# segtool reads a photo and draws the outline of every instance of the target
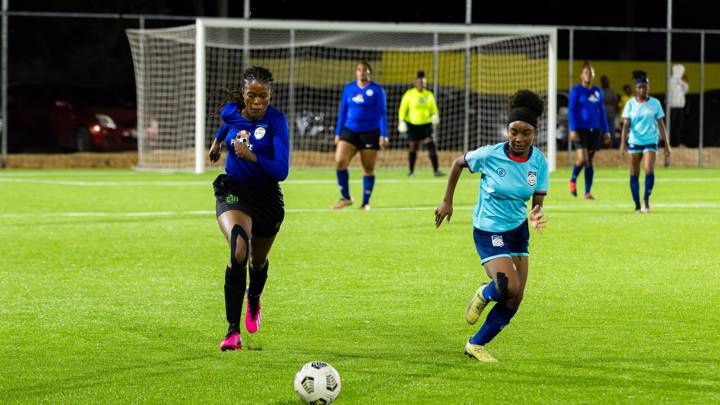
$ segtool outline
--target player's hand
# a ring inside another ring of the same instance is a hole
[[[529,219],[531,226],[539,233],[546,225],[546,220],[544,217],[544,212],[542,206],[537,205],[531,210]]]
[[[603,136],[605,145],[609,145],[611,142],[611,137],[609,132],[605,132]]]
[[[440,121],[440,118],[438,114],[433,114],[431,117],[431,122],[433,126],[439,125]]]
[[[626,146],[623,144],[621,144],[619,148],[619,151],[622,157],[626,156],[627,153]]]
[[[211,146],[209,153],[209,157],[210,161],[214,163],[218,161],[220,157],[220,149],[221,151],[222,142],[218,142],[217,140],[214,140]]]
[[[249,134],[246,130],[241,130],[237,135],[235,139],[232,140],[234,147],[236,156],[241,159],[254,162],[256,160],[254,153],[250,150],[249,145]]]
[[[442,224],[443,220],[447,217],[447,222],[449,223],[451,219],[453,212],[453,208],[452,203],[446,203],[444,200],[440,205],[435,212],[435,223],[436,229]]]
[[[404,120],[400,120],[398,124],[398,132],[402,133],[406,133],[408,129],[407,124]]]
[[[664,154],[666,158],[670,156],[672,152],[670,146],[666,144],[664,148]]]
[[[336,135],[334,139],[334,144],[337,146],[340,140],[340,137]]]
[[[570,134],[570,140],[574,142],[578,142],[579,140],[579,139],[578,135],[576,131],[571,131]]]
[[[379,145],[381,149],[385,149],[389,143],[388,138],[386,137],[381,136],[379,139]]]

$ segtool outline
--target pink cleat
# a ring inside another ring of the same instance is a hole
[[[261,321],[261,309],[260,296],[253,296],[249,294],[247,296],[246,314],[245,319],[245,325],[248,332],[252,334],[257,332],[259,328]]]
[[[241,335],[239,331],[235,329],[236,330],[230,330],[223,341],[220,345],[221,351],[234,350],[240,350],[242,347]]]

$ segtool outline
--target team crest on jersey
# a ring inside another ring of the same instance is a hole
[[[535,186],[537,181],[537,175],[535,171],[528,171],[527,184],[530,186]]]
[[[254,132],[254,136],[257,140],[261,140],[265,135],[266,133],[266,129],[263,127],[258,127]]]
[[[500,235],[492,235],[491,238],[491,242],[493,247],[502,247],[504,246],[504,242],[502,236]]]
[[[506,170],[502,168],[498,168],[496,171],[496,173],[499,175],[497,176],[504,177],[506,174]]]
[[[368,89],[365,93],[368,97],[372,97],[374,93],[372,89]]]
[[[600,95],[598,91],[593,92],[588,98],[589,101],[594,103],[598,101],[599,101],[599,99]]]
[[[362,93],[357,93],[352,99],[353,102],[358,103],[364,103],[364,99],[362,95]]]

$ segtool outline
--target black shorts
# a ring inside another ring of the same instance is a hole
[[[407,134],[408,140],[413,141],[422,141],[432,136],[432,124],[415,125],[408,123],[407,124],[408,129]]]
[[[341,140],[348,142],[355,146],[355,148],[359,150],[366,149],[370,149],[379,150],[380,148],[379,142],[380,134],[380,129],[364,132],[355,132],[343,127],[340,139]]]
[[[213,183],[214,192],[216,199],[216,217],[231,210],[239,210],[251,217],[252,221],[252,236],[263,237],[271,237],[276,235],[284,218],[284,205],[283,196],[279,184],[263,187],[254,187],[242,184],[234,180],[226,174],[220,174]]]
[[[577,129],[576,131],[580,140],[574,142],[575,149],[579,149],[584,148],[590,151],[596,151],[600,149],[602,142],[602,135],[599,129]]]

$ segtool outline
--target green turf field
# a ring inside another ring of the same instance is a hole
[[[271,255],[270,275],[263,298],[263,325],[249,345],[256,349],[221,353],[217,347],[226,329],[222,286],[228,250],[215,221],[211,180],[215,174],[158,174],[123,171],[2,171],[0,180],[0,403],[297,403],[292,384],[295,371],[307,361],[322,359],[334,365],[343,379],[339,403],[390,404],[443,403],[720,403],[720,169],[659,169],[652,214],[634,214],[625,170],[597,169],[594,202],[569,197],[565,169],[553,175],[546,204],[547,230],[531,237],[530,276],[523,305],[511,324],[487,347],[501,362],[484,365],[462,356],[463,345],[476,328],[465,323],[463,313],[468,300],[485,277],[472,243],[471,208],[476,201],[478,176],[464,173],[457,192],[452,224],[433,229],[434,209],[441,199],[446,181],[433,179],[427,169],[411,181],[400,171],[379,171],[370,213],[351,208],[336,213],[326,208],[337,198],[334,170],[295,170],[283,187],[288,213]],[[361,194],[360,171],[351,170],[351,190],[357,199]]]

